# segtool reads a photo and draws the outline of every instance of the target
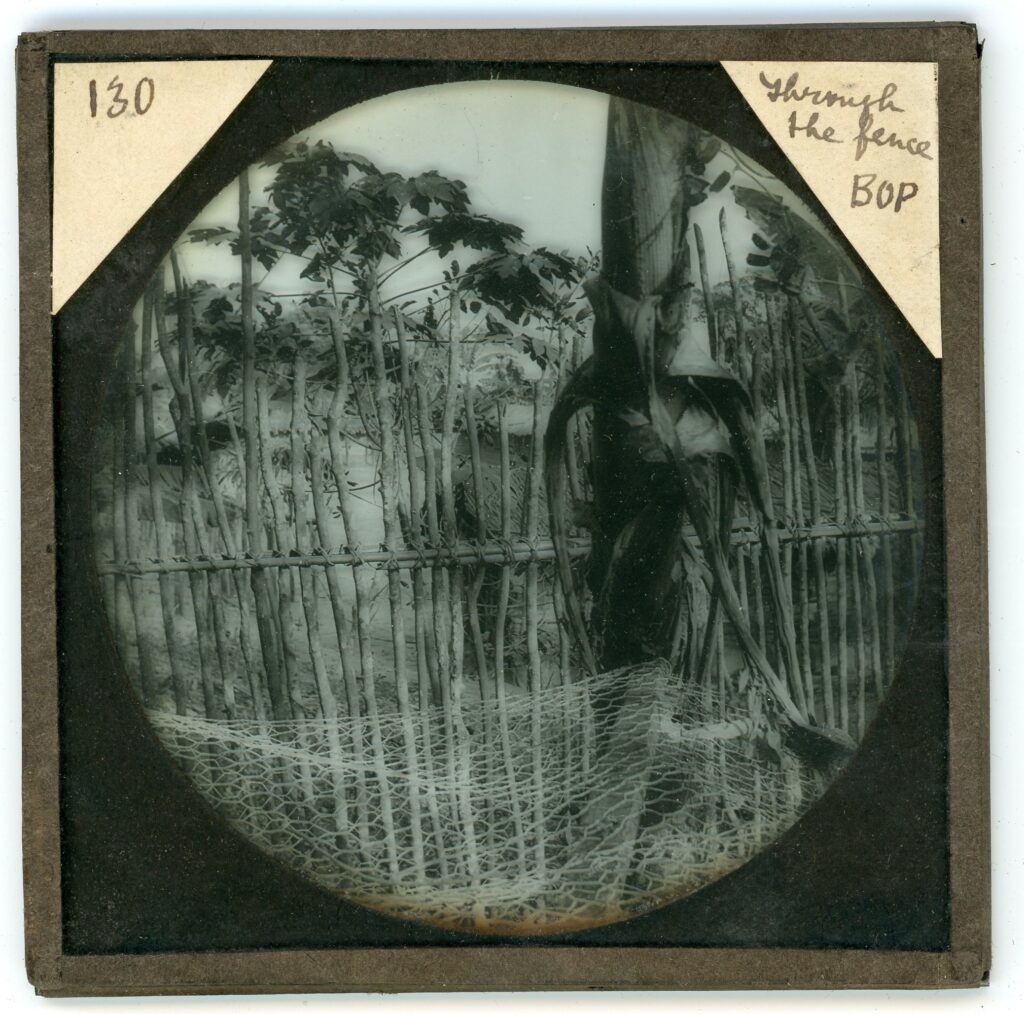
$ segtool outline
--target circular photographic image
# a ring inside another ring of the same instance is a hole
[[[779,180],[718,135],[646,106],[575,87],[492,80],[407,90],[344,110],[271,151],[232,180],[167,252],[124,332],[108,382],[92,477],[96,560],[121,661],[159,741],[199,792],[236,832],[318,884],[382,913],[462,931],[513,935],[558,933],[619,921],[674,901],[733,871],[780,837],[819,799],[856,750],[892,682],[907,637],[923,548],[923,486],[917,435],[896,355],[858,270],[828,228]]]

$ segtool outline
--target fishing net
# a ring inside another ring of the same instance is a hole
[[[789,826],[822,788],[775,740],[754,689],[722,699],[713,688],[681,684],[664,663],[651,663],[531,693],[466,703],[457,714],[441,707],[328,721],[218,721],[157,711],[149,715],[164,745],[229,824],[262,848],[352,900],[384,912],[454,929],[506,933],[554,932],[611,922],[668,902],[738,866]],[[594,703],[607,699],[619,702],[609,718]]]

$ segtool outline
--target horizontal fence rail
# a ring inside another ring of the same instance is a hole
[[[99,565],[98,571],[102,576],[119,575],[139,576],[150,574],[202,571],[224,571],[272,568],[332,566],[373,566],[380,569],[393,568],[415,570],[437,567],[462,567],[482,564],[509,565],[554,561],[556,557],[554,545],[549,539],[530,541],[519,539],[506,542],[465,543],[454,546],[417,549],[321,552],[232,557],[107,562]],[[777,526],[780,542],[799,542],[808,540],[854,538],[919,532],[924,528],[921,520],[904,516],[892,516],[885,518],[857,518],[842,522],[832,521],[811,525]],[[733,525],[732,545],[756,544],[760,541],[759,527],[742,520]],[[573,539],[568,546],[569,555],[577,559],[588,555],[592,549],[590,539]],[[683,527],[683,536],[697,545],[699,540],[691,525]]]

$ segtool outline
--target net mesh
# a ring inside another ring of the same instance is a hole
[[[653,663],[500,700],[469,702],[458,711],[430,706],[405,717],[397,713],[353,718],[270,722],[213,720],[158,711],[149,714],[164,745],[223,817],[251,841],[346,897],[381,911],[454,929],[518,934],[559,931],[614,921],[668,902],[738,866],[788,827],[821,790],[814,778],[780,747],[769,747],[770,730],[754,690],[722,700],[712,688],[681,684],[664,663]],[[594,703],[613,696],[619,703],[610,719]]]

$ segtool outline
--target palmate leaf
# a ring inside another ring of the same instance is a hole
[[[223,295],[219,295],[209,301],[201,313],[201,319],[212,325],[219,324],[236,311],[238,307]]]
[[[392,231],[384,229],[377,229],[360,236],[353,244],[352,250],[358,257],[375,262],[386,256],[398,260],[402,254],[402,248]]]
[[[406,206],[418,194],[414,182],[396,173],[387,173],[381,182],[381,188],[386,197],[393,201],[400,207]]]
[[[327,281],[331,274],[331,270],[336,262],[335,258],[326,257],[318,250],[311,258],[300,273],[300,278],[323,282]]]
[[[277,170],[273,183],[268,187],[275,221],[264,238],[258,223],[254,223],[254,253],[268,260],[285,250],[305,256],[314,245],[319,256],[306,271],[307,277],[322,278],[346,259],[360,261],[403,256],[398,231],[431,232],[430,241],[444,256],[458,243],[480,251],[501,249],[521,236],[520,230],[484,216],[470,215],[465,184],[432,170],[410,177],[384,172],[367,159],[352,153],[336,152],[328,143],[320,142],[314,146],[296,145],[283,157],[274,157]],[[404,227],[399,223],[405,208],[412,207],[423,216],[418,223]],[[267,249],[256,247],[261,239]]]
[[[256,309],[260,314],[266,324],[270,325],[280,319],[283,313],[283,307],[282,303],[271,296],[268,296],[256,304]]]
[[[544,247],[538,247],[532,253],[527,255],[527,259],[532,269],[542,277],[550,281],[558,280],[567,283],[577,283],[580,279],[580,271],[578,262],[564,253],[555,253]]]
[[[320,141],[314,146],[297,145],[290,156],[279,163],[274,179],[267,189],[282,233],[283,242],[294,252],[301,252],[315,239],[329,238],[342,247],[356,235],[379,227],[382,221],[395,219],[400,207],[389,187],[394,178],[386,178],[374,164],[362,156],[336,152],[329,144]]]
[[[262,206],[255,209],[250,219],[251,251],[256,260],[268,271],[274,266],[282,253],[288,250],[288,244],[275,228],[275,220],[269,208]],[[236,256],[240,256],[240,240],[238,231],[224,227],[215,227],[190,230],[189,237],[191,242],[218,245],[225,242],[229,244],[232,253]]]
[[[464,287],[471,287],[483,300],[500,309],[509,320],[519,324],[532,315],[541,315],[555,309],[566,291],[583,282],[578,262],[564,254],[555,253],[541,247],[529,252],[508,251],[483,258],[466,270]]]
[[[253,237],[251,245],[251,250],[254,257],[264,270],[269,271],[277,262],[280,257],[282,251],[274,245],[263,242],[260,238]]]
[[[352,152],[335,153],[335,157],[342,172],[347,173],[350,169],[355,168],[368,176],[377,176],[381,172],[368,157]],[[319,141],[316,146],[321,149],[326,149],[333,152],[333,147],[327,142]]]
[[[553,358],[557,357],[559,350],[550,342],[535,336],[524,335],[521,339],[522,347],[532,361],[538,365],[542,371],[547,369]]]
[[[420,214],[425,216],[429,214],[431,205],[435,205],[447,212],[458,212],[465,211],[469,205],[466,187],[463,181],[448,179],[435,170],[430,170],[409,179],[408,182],[414,192],[408,200],[409,205]]]
[[[446,257],[458,245],[481,251],[503,252],[522,239],[523,230],[516,226],[505,223],[485,215],[478,215],[465,212],[451,212],[437,218],[424,218],[405,228],[405,232],[424,235],[431,246],[436,247],[439,256]]]

